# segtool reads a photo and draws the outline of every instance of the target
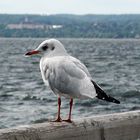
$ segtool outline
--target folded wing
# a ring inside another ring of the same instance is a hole
[[[91,79],[89,76],[89,74],[84,64],[79,63],[79,61],[76,61],[76,58],[73,62],[73,59],[67,59],[65,58],[64,60],[59,62],[59,64],[55,67],[53,68],[52,73],[48,76],[49,83],[51,87],[54,92],[59,92],[59,94],[64,94],[62,95],[67,96],[75,98],[93,98],[97,95],[95,91],[94,85],[92,84]]]

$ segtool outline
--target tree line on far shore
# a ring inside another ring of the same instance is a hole
[[[0,14],[0,37],[54,37],[81,38],[140,38],[140,15],[89,15],[72,15],[68,14],[48,15],[16,15],[4,14]],[[42,25],[47,26],[56,25],[60,25],[63,27],[61,28],[52,28],[44,29],[40,28],[30,29],[26,28],[18,29],[17,28],[9,29],[8,26],[10,24],[16,24],[14,25],[23,24]]]

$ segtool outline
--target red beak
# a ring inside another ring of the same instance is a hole
[[[41,52],[37,50],[33,50],[28,52],[24,55],[28,56],[40,53]]]

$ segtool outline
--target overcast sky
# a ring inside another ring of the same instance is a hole
[[[27,14],[56,14],[63,13],[82,14],[90,14],[88,13],[95,14],[130,14],[139,13],[140,15],[140,0],[0,0],[0,13],[11,13],[22,14],[20,13]]]

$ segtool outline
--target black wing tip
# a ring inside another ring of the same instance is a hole
[[[120,104],[120,101],[110,96],[108,96],[109,101],[117,104]]]
[[[95,88],[97,95],[96,97],[99,99],[103,100],[114,103],[119,104],[120,104],[120,101],[112,97],[107,95],[99,86],[100,85],[97,85],[92,79],[91,81],[93,84]]]
[[[114,100],[113,103],[120,104],[120,101],[116,100]]]

